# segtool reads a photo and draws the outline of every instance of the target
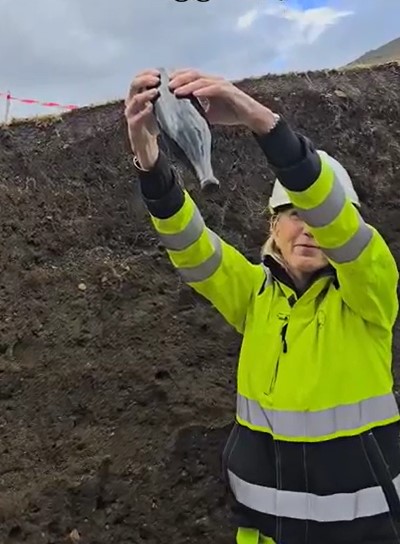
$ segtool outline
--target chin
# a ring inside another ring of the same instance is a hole
[[[305,273],[311,273],[316,271],[325,267],[327,263],[321,261],[321,259],[317,259],[310,257],[299,257],[295,259],[294,258],[293,267],[298,270]]]

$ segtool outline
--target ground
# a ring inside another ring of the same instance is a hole
[[[127,143],[122,102],[78,111],[52,122],[46,119],[0,128],[0,189],[1,223],[0,328],[0,543],[147,544],[232,544],[234,529],[229,522],[227,494],[219,477],[220,454],[234,415],[235,371],[240,340],[212,308],[180,283],[154,233],[139,197]],[[345,163],[363,200],[365,217],[381,231],[400,263],[400,66],[388,65],[369,70],[292,74],[244,81],[240,84],[260,100],[285,116],[293,126]],[[217,195],[201,195],[195,178],[186,176],[186,185],[198,203],[208,224],[256,262],[267,228],[266,202],[273,178],[251,134],[241,129],[214,130],[213,162],[222,187]],[[397,334],[394,351],[395,369],[400,367],[400,342]]]

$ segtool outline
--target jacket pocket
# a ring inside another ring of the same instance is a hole
[[[235,421],[224,448],[222,455],[222,478],[225,484],[225,485],[229,485],[228,470],[230,456],[231,456],[234,450],[237,441],[239,436],[240,428],[239,424]]]
[[[386,461],[380,446],[372,431],[365,434],[362,438],[369,461],[372,467],[379,485],[381,486],[388,504],[391,515],[395,520],[400,521],[400,499],[392,478],[389,467]]]

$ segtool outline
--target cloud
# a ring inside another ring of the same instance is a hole
[[[314,7],[302,9],[280,4],[271,4],[267,8],[252,9],[239,16],[236,23],[236,29],[239,31],[250,31],[254,24],[263,20],[263,24],[267,27],[272,25],[276,28],[277,25],[283,29],[285,29],[286,39],[276,46],[278,50],[286,50],[291,48],[298,44],[312,44],[324,33],[327,28],[338,23],[342,18],[354,15],[353,11],[345,10],[338,10],[328,6],[320,7]]]
[[[246,30],[250,28],[258,17],[260,16],[260,14],[259,10],[255,9],[248,11],[239,17],[236,24],[236,28],[239,30]]]
[[[345,65],[369,50],[379,47],[391,40],[400,37],[400,32],[398,23],[400,16],[400,2],[396,0],[386,0],[379,2],[372,0],[335,0],[330,3],[337,13],[352,12],[352,16],[343,16],[333,24],[327,25],[323,33],[319,34],[316,39],[308,43],[306,40],[286,52],[284,70],[293,70],[298,71],[337,67]]]
[[[270,71],[313,69],[343,64],[399,35],[400,2],[395,0],[219,0],[178,2],[174,0],[115,0],[111,10],[109,0],[36,0],[30,3],[19,0],[0,0],[0,93],[9,90],[16,96],[83,105],[124,97],[133,74],[144,68],[156,66],[177,67],[192,66],[233,79],[264,74]],[[12,105],[12,115],[27,115],[49,111],[16,104]],[[0,116],[3,106],[0,99]]]
[[[306,43],[310,44],[314,43],[317,38],[319,38],[327,28],[338,23],[343,17],[347,17],[355,13],[352,11],[339,11],[329,7],[321,7],[317,8],[312,8],[304,11],[296,10],[288,10],[284,16],[285,19],[293,22],[294,26],[294,32],[300,36]]]

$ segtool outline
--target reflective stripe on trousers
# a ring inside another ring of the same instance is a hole
[[[381,486],[370,487],[351,493],[339,493],[323,496],[305,492],[297,492],[277,489],[250,483],[243,480],[228,470],[228,475],[231,488],[238,502],[255,511],[269,515],[322,522],[351,521],[360,518],[382,514],[389,512],[389,506]],[[398,495],[400,488],[400,474],[392,480]]]
[[[263,427],[277,435],[293,438],[312,437],[326,437],[341,431],[357,430],[373,422],[389,420],[398,416],[399,411],[395,396],[391,393],[354,403],[323,410],[302,412],[303,411],[275,410],[264,408],[255,400],[249,399],[242,395],[237,394],[237,415],[241,420],[257,427]]]
[[[244,528],[239,528],[237,533],[236,544],[275,544],[275,541],[271,538],[260,535],[259,531],[254,529]]]

